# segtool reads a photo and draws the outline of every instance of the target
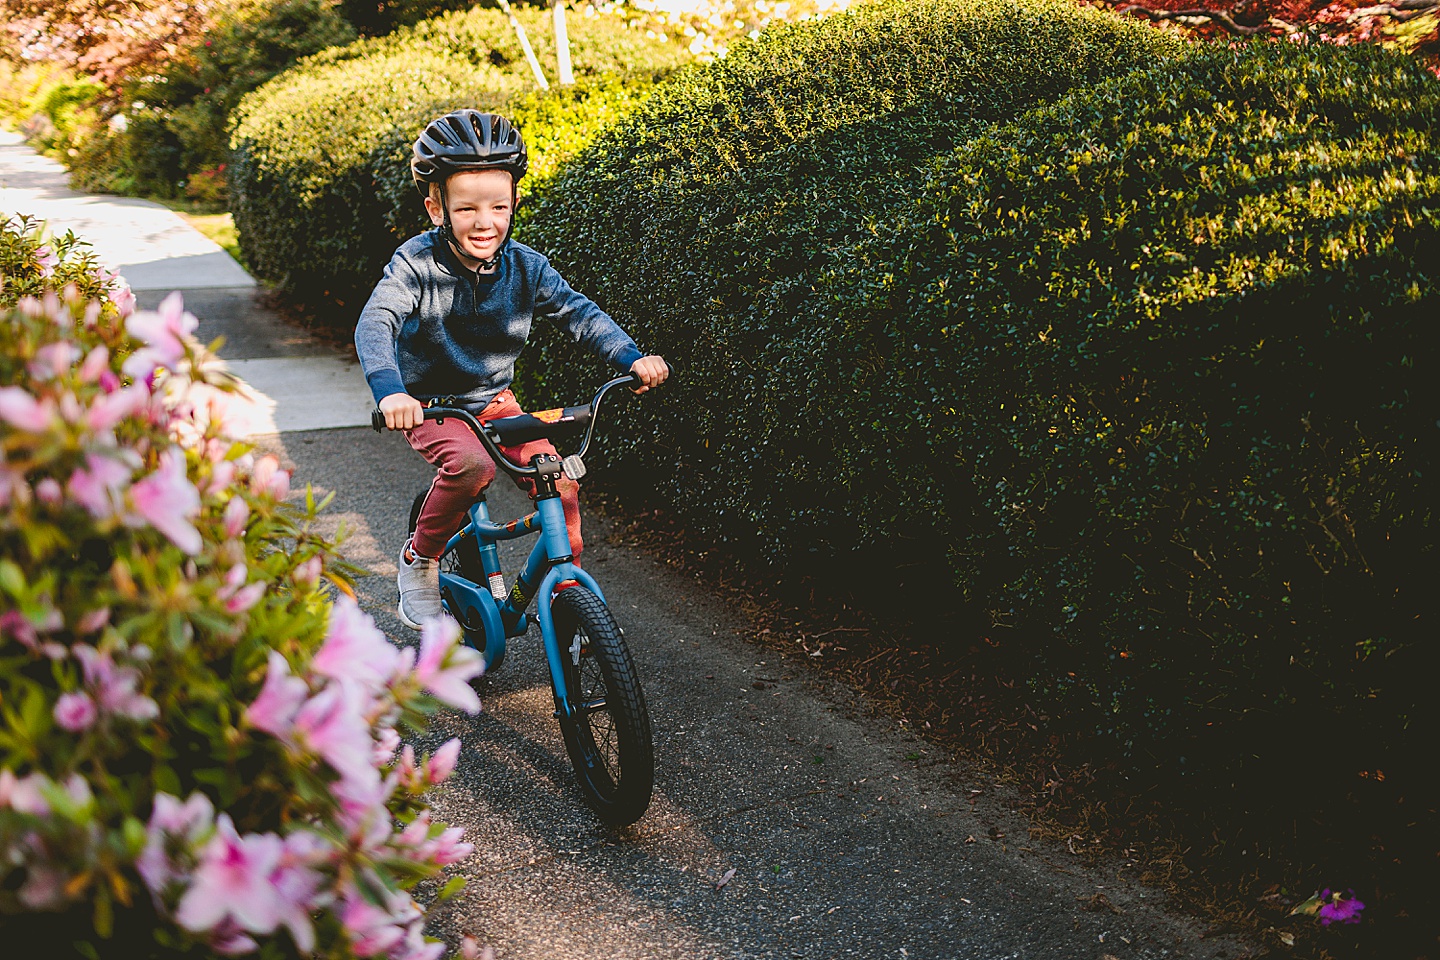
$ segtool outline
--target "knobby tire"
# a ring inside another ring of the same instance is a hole
[[[637,822],[648,807],[653,790],[654,762],[652,732],[644,697],[630,653],[611,612],[600,598],[582,586],[573,586],[556,594],[551,607],[573,719],[561,724],[565,741],[584,799],[602,821],[615,827]],[[569,649],[578,631],[581,639],[581,660],[577,666]]]

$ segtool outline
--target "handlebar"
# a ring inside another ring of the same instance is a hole
[[[532,477],[538,474],[537,467],[517,465],[500,451],[499,446],[514,446],[541,438],[554,439],[568,435],[583,427],[584,435],[577,456],[583,458],[592,439],[598,411],[603,398],[610,389],[623,384],[639,385],[642,381],[635,375],[630,374],[610,380],[601,386],[588,405],[571,407],[482,421],[463,408],[441,407],[425,407],[423,419],[441,421],[450,417],[464,422],[475,434],[495,462],[514,477]],[[386,428],[384,413],[377,409],[371,413],[371,427],[378,433]]]

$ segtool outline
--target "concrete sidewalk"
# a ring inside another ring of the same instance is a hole
[[[88,243],[103,264],[120,272],[135,292],[140,307],[152,310],[169,292],[180,290],[188,308],[201,320],[196,336],[203,344],[224,337],[219,364],[245,383],[239,398],[229,401],[231,430],[238,436],[259,436],[286,432],[367,425],[374,403],[353,355],[346,355],[289,324],[260,302],[261,289],[235,260],[176,213],[157,203],[130,198],[84,194],[70,189],[64,167],[30,149],[16,133],[0,130],[0,216],[28,215],[43,221],[52,236],[70,230]]]

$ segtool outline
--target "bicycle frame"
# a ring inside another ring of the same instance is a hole
[[[536,485],[536,512],[501,525],[491,520],[483,494],[468,510],[468,523],[447,542],[444,554],[452,553],[466,538],[476,538],[487,584],[479,585],[453,573],[440,573],[441,594],[447,601],[451,614],[467,632],[485,636],[484,660],[487,665],[503,656],[507,638],[522,636],[529,628],[525,610],[537,595],[548,599],[559,586],[571,581],[586,587],[605,603],[605,597],[596,580],[573,563],[563,508],[554,483],[563,472],[558,455],[536,455],[527,466],[517,465],[499,450],[506,429],[534,430],[537,424],[558,424],[564,420],[585,430],[576,461],[589,449],[602,397],[614,386],[638,382],[632,375],[611,380],[599,388],[588,407],[577,407],[480,423],[464,408],[427,407],[424,418],[440,421],[452,417],[467,423],[498,466],[516,478],[532,478]],[[561,658],[566,654],[559,647],[549,603],[540,603],[537,614],[557,705],[556,715],[564,724],[572,721],[572,715]],[[508,595],[505,591],[496,543],[536,533],[541,535]],[[372,413],[372,428],[379,430],[384,428],[384,417],[378,410]]]
[[[605,601],[603,593],[596,580],[572,562],[563,508],[558,497],[539,499],[534,513],[500,525],[489,518],[487,502],[482,498],[469,507],[469,522],[446,544],[445,553],[453,552],[466,537],[476,537],[489,590],[455,574],[440,573],[442,595],[451,597],[451,613],[468,631],[483,632],[486,639],[484,656],[487,664],[503,655],[507,638],[523,635],[527,631],[526,609],[535,596],[549,597],[558,585],[570,579],[581,584]],[[557,704],[557,714],[569,715],[570,710],[558,639],[548,603],[541,603],[536,612]],[[498,541],[515,539],[537,533],[541,534],[508,595],[494,586],[502,577],[496,545]]]

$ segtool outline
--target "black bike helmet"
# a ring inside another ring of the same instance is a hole
[[[499,169],[509,172],[513,182],[518,182],[526,173],[528,166],[527,150],[519,132],[506,117],[471,109],[461,109],[431,121],[414,144],[411,165],[414,181],[421,196],[428,196],[428,184],[435,183],[443,187],[449,176],[457,172],[470,170]]]

